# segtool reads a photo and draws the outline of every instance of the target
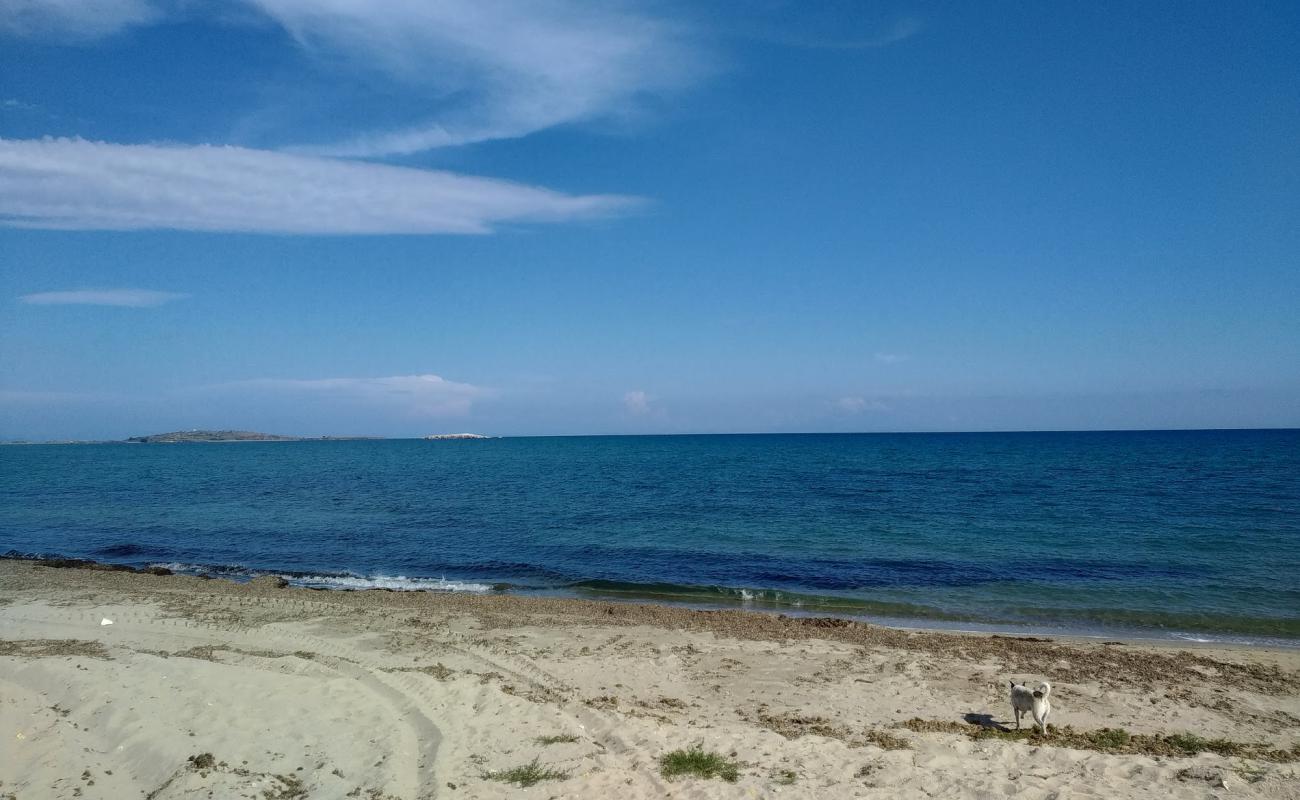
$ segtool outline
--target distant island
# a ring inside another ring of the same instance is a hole
[[[299,441],[300,437],[287,436],[248,431],[226,430],[188,430],[129,437],[126,441],[132,443],[177,443],[200,442],[262,441]]]
[[[303,441],[379,439],[384,437],[358,436],[333,436],[311,437],[288,436],[249,431],[227,430],[201,430],[178,431],[141,436],[129,437],[125,442],[150,444],[165,443],[195,443],[263,441],[280,442]]]
[[[448,434],[435,434],[424,436],[424,440],[467,440],[488,439],[492,437],[479,434],[469,433],[450,433]]]

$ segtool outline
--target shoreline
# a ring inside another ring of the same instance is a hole
[[[796,797],[1044,797],[1087,789],[1107,798],[1200,797],[1222,787],[1241,797],[1288,798],[1300,777],[1300,654],[1292,650],[1166,642],[1115,642],[891,629],[843,619],[498,594],[308,590],[265,576],[248,582],[4,559],[0,566],[0,724],[15,737],[0,764],[0,792],[21,798],[247,796],[333,798],[509,798],[521,791],[508,780],[531,764],[547,777],[538,797],[703,798]],[[1053,683],[1052,729],[1044,736],[1014,729],[1006,697],[1008,680]],[[734,765],[736,782],[672,777],[659,767],[666,754],[696,745]]]
[[[1131,646],[1160,651],[1205,650],[1233,651],[1300,658],[1300,647],[1268,644],[1172,639],[1071,632],[1056,633],[885,625],[859,618],[736,607],[705,607],[683,603],[666,603],[514,593],[384,589],[329,589],[294,586],[271,572],[247,580],[185,574],[162,568],[149,568],[72,558],[37,559],[1,556],[0,578],[15,574],[76,574],[94,586],[129,592],[157,592],[165,595],[199,592],[213,596],[300,598],[301,602],[397,612],[435,609],[442,612],[498,616],[541,616],[568,619],[581,624],[645,625],[667,629],[685,629],[759,640],[815,638],[915,646],[928,642],[950,644],[955,641],[1013,642],[1045,646],[1090,647]]]
[[[659,590],[652,584],[626,584],[627,589],[608,586],[606,581],[579,581],[555,587],[473,580],[396,576],[365,577],[351,573],[332,573],[253,568],[236,565],[213,566],[157,562],[117,562],[72,556],[29,554],[12,551],[0,555],[0,560],[99,570],[177,575],[242,584],[264,577],[286,578],[292,587],[317,592],[369,592],[455,594],[583,601],[640,606],[659,606],[699,611],[733,611],[799,618],[850,620],[859,623],[903,631],[1039,637],[1086,641],[1116,640],[1131,643],[1300,650],[1300,637],[1225,631],[1150,629],[1117,626],[1061,625],[992,621],[947,615],[935,608],[933,615],[911,616],[898,603],[863,601],[846,598],[843,605],[773,601],[772,596],[821,599],[816,596],[773,589],[740,589],[714,586],[676,587],[681,593]],[[932,611],[924,607],[914,607],[917,612]]]

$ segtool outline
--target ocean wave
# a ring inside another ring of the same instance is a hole
[[[250,579],[259,575],[273,573],[258,571],[236,565],[220,565],[174,562],[151,562],[146,566],[167,569],[179,574],[216,576],[236,578],[246,578]]]
[[[1217,639],[1207,636],[1182,633],[1170,633],[1170,638],[1199,643],[1210,643],[1218,641]]]
[[[267,575],[283,578],[292,586],[322,589],[349,590],[383,589],[397,591],[422,591],[485,593],[495,590],[493,584],[434,578],[379,575],[365,576],[352,573],[295,571],[260,570],[236,565],[213,565],[170,562],[149,565],[168,569],[178,574],[201,575],[228,578],[240,581]]]
[[[485,593],[493,590],[493,586],[488,584],[451,580],[443,578],[414,578],[403,576],[328,576],[322,575],[310,576],[299,576],[281,575],[292,585],[316,588],[337,589],[387,589],[397,591],[424,591]]]

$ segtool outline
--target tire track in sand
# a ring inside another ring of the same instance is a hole
[[[248,644],[252,632],[273,630],[277,638],[297,643],[296,649],[324,655],[321,664],[353,678],[390,705],[411,732],[418,758],[409,781],[412,797],[436,798],[440,786],[434,768],[441,731],[423,709],[437,705],[425,680],[413,673],[385,671],[388,666],[373,656],[342,643],[303,632],[285,622],[234,624],[141,612],[130,606],[115,610],[114,623],[136,629],[146,628],[187,629],[183,635],[204,639],[203,644],[225,644],[235,635]],[[659,795],[701,799],[706,795],[684,784],[669,785],[653,767],[654,761],[641,743],[629,741],[620,731],[624,724],[622,718],[572,699],[575,689],[528,658],[492,649],[463,634],[446,630],[431,632],[424,629],[421,633],[437,643],[511,679],[557,698],[557,707],[576,722],[600,746],[625,762],[625,767],[643,777]],[[262,596],[251,597],[212,595],[203,596],[203,605],[242,608],[278,608],[330,617],[354,611],[355,607],[333,602]],[[51,609],[50,619],[60,618],[73,627],[89,626],[97,634],[100,610]],[[0,618],[16,619],[13,608],[0,610]],[[174,600],[167,594],[158,594],[158,599]],[[635,768],[644,760],[649,768]],[[182,632],[167,632],[171,638]]]
[[[293,643],[280,655],[291,657],[298,651],[311,654],[316,663],[340,675],[351,678],[378,701],[388,706],[402,727],[399,737],[406,743],[402,750],[416,754],[412,764],[392,767],[401,797],[436,798],[438,784],[433,770],[442,733],[422,709],[431,704],[427,688],[403,675],[386,673],[362,654],[336,642],[277,625],[273,633],[279,643]],[[1,631],[6,638],[50,638],[51,628],[67,630],[68,638],[85,639],[138,652],[148,652],[137,642],[122,642],[123,636],[112,635],[120,631],[135,639],[154,639],[153,644],[175,647],[177,641],[194,646],[210,645],[241,656],[241,651],[265,651],[267,643],[249,632],[259,628],[204,623],[182,618],[169,618],[127,609],[112,609],[113,627],[101,626],[101,612],[44,607],[45,614],[21,614],[21,607],[0,608]],[[256,669],[264,668],[246,657],[240,665]],[[273,626],[261,626],[262,632]]]

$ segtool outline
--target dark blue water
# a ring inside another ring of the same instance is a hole
[[[660,599],[921,621],[952,627],[1009,626],[1241,640],[1300,639],[1300,431],[515,438],[475,441],[412,440],[164,445],[61,445],[0,447],[0,551],[54,553],[136,564],[163,563],[243,575],[262,570],[293,574],[300,583],[340,587],[387,586],[476,591],[507,582],[517,591]]]

